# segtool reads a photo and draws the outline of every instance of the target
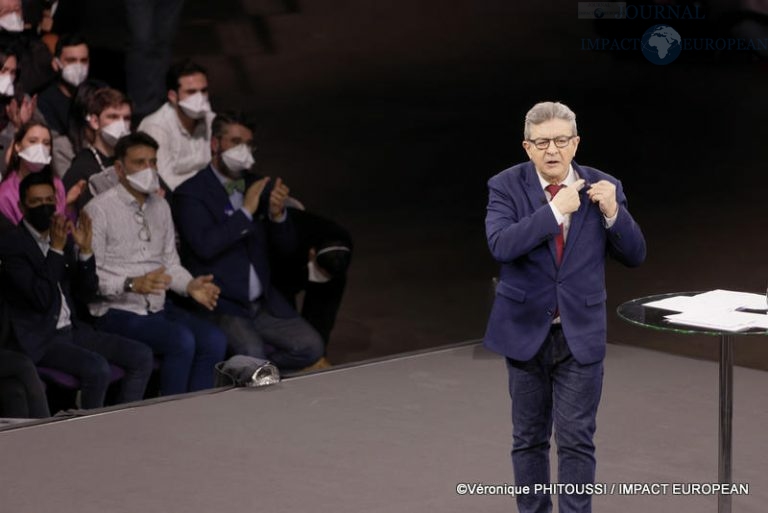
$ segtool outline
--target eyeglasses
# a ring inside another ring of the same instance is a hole
[[[576,137],[575,135],[573,136],[561,136],[554,138],[547,138],[527,139],[527,143],[528,142],[532,143],[537,149],[541,150],[545,150],[549,148],[550,142],[554,142],[555,146],[558,148],[565,148],[569,144],[570,140]]]
[[[134,213],[134,219],[137,223],[141,225],[138,235],[140,240],[146,242],[151,241],[151,235],[149,227],[143,210],[139,210]]]

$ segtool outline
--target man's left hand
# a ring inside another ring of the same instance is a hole
[[[290,190],[283,182],[281,178],[278,177],[270,194],[269,203],[269,214],[271,219],[277,219],[281,217],[285,208],[285,202],[288,197]]]
[[[187,292],[193,299],[206,308],[211,311],[216,307],[218,298],[220,293],[220,288],[213,283],[213,275],[202,275],[191,280],[187,288]]]
[[[601,211],[605,217],[610,218],[616,215],[618,210],[618,206],[616,198],[616,186],[607,180],[602,180],[591,185],[590,189],[586,192],[593,203],[597,203]]]

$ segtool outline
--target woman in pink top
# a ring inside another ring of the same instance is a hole
[[[51,155],[51,133],[47,126],[39,122],[32,121],[21,126],[15,135],[13,148],[8,169],[0,184],[0,213],[17,225],[22,218],[22,214],[19,208],[19,184],[29,173],[38,172],[53,173],[50,167]],[[85,182],[76,184],[67,194],[60,178],[54,174],[53,178],[56,191],[56,212],[63,215],[67,213],[67,207],[75,201],[82,191]]]

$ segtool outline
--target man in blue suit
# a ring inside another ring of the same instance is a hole
[[[489,199],[486,218],[486,233],[491,252],[502,267],[484,341],[487,348],[506,356],[512,405],[513,438],[512,457],[516,485],[530,485],[531,493],[516,496],[520,513],[542,513],[552,511],[551,493],[533,493],[534,484],[550,484],[549,450],[553,424],[558,448],[558,484],[574,483],[575,494],[559,494],[560,513],[591,512],[591,497],[584,485],[595,481],[594,441],[595,419],[602,389],[603,361],[606,350],[606,297],[604,270],[606,253],[629,267],[642,264],[646,253],[644,236],[627,209],[627,202],[620,181],[605,173],[573,162],[579,141],[574,113],[562,103],[544,102],[536,104],[526,115],[523,146],[531,161],[508,168],[489,180]]]
[[[210,164],[174,190],[173,210],[182,245],[181,257],[185,265],[194,273],[202,272],[213,275],[222,292],[212,318],[228,336],[230,352],[269,359],[282,369],[302,369],[320,360],[324,350],[322,338],[272,285],[269,258],[270,251],[291,255],[297,243],[291,217],[285,205],[289,190],[279,177],[272,186],[269,176],[259,179],[248,171],[253,165],[253,131],[248,120],[238,113],[222,113],[213,120],[211,144],[212,160]]]

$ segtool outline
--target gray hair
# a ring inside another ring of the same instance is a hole
[[[530,139],[531,127],[553,119],[561,119],[570,122],[572,127],[572,135],[578,135],[576,123],[576,115],[569,107],[562,103],[558,102],[540,102],[533,106],[527,113],[525,117],[524,134],[525,140]]]

